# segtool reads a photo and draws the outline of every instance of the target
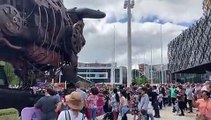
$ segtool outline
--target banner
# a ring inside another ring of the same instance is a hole
[[[13,108],[8,108],[10,109],[0,109],[0,120],[19,120],[19,114],[18,110]]]
[[[33,107],[28,107],[24,108],[21,112],[21,120],[41,120],[41,116],[40,116],[41,114],[40,110]]]

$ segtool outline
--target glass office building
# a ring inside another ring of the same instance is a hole
[[[126,67],[117,67],[117,66],[116,62],[115,65],[111,66],[113,65],[110,63],[79,63],[78,66],[78,75],[80,75],[82,77],[95,83],[105,83],[111,84],[112,82],[112,78],[116,78],[114,80],[114,84],[120,85],[118,84],[124,84],[127,78],[126,74],[125,76]],[[115,71],[113,75],[112,73],[113,69]],[[116,77],[113,77],[114,76]]]

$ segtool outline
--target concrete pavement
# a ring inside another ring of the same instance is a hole
[[[164,108],[161,110],[160,111],[161,118],[155,118],[155,120],[195,120],[195,113],[189,113],[185,112],[185,116],[179,116],[175,113],[172,113],[172,109],[171,107],[167,107],[165,108]],[[132,115],[128,114],[127,117],[128,115],[128,120],[133,120],[134,117]],[[102,120],[103,116],[99,116],[101,117],[97,117],[97,120]]]
[[[185,112],[185,116],[179,116],[175,113],[172,113],[172,107],[167,107],[165,108],[164,108],[161,110],[160,111],[161,118],[157,118],[154,120],[195,120],[195,112],[193,113],[189,113]],[[131,117],[130,119],[132,120]]]

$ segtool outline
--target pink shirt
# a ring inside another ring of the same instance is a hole
[[[104,105],[104,100],[102,99],[104,99],[102,95],[98,95],[97,106],[99,107],[103,107]]]
[[[203,99],[199,99],[195,102],[200,106],[198,106],[199,112],[199,114],[205,115],[207,118],[211,119],[211,99],[207,101],[206,101]]]
[[[96,95],[91,95],[93,94],[89,95],[87,99],[88,107],[89,108],[97,108],[97,106],[98,96]]]

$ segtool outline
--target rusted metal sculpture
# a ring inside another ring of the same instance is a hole
[[[77,67],[78,59],[77,55],[85,44],[85,39],[83,35],[83,31],[84,25],[83,18],[93,18],[97,19],[105,17],[105,13],[98,10],[84,9],[72,8],[74,9],[66,9],[63,4],[62,0],[0,0],[0,59],[10,63],[13,65],[16,73],[22,80],[24,86],[29,86],[30,81],[28,79],[31,74],[38,75],[45,73],[43,71],[50,71],[51,75],[55,74],[56,69],[61,68],[63,71],[64,76],[70,76],[70,78],[66,79],[69,82],[75,82],[77,71]],[[65,67],[61,66],[65,64]]]

